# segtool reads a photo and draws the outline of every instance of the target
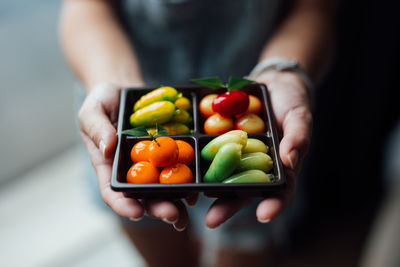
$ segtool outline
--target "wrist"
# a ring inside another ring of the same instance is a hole
[[[303,80],[297,73],[293,72],[284,72],[275,70],[272,70],[261,73],[255,81],[259,83],[265,84],[270,95],[281,95],[283,94],[290,95],[295,98],[297,97],[301,99],[311,108],[314,102],[314,94],[308,89]]]
[[[146,84],[140,79],[136,80],[126,80],[122,81],[122,80],[103,81],[99,81],[87,86],[87,92],[91,92],[94,89],[100,87],[106,87],[110,89],[110,90],[115,89],[119,90],[119,89],[123,88],[138,87],[142,87]]]
[[[304,81],[301,76],[294,72],[282,71],[274,70],[270,70],[259,74],[255,79],[256,82],[264,83],[268,86],[269,90],[274,88],[274,86],[269,86],[277,83],[290,85],[292,86],[304,88],[306,90],[308,89]]]
[[[257,64],[250,73],[248,77],[250,79],[257,80],[259,76],[262,76],[266,73],[271,72],[278,73],[276,72],[283,73],[291,73],[295,74],[301,79],[303,84],[311,91],[313,90],[314,86],[312,81],[309,76],[299,65],[297,61],[292,59],[281,57],[269,57],[264,59]]]

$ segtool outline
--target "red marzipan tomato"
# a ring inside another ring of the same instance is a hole
[[[213,101],[212,105],[212,109],[216,112],[226,117],[231,117],[242,113],[246,111],[249,105],[249,98],[248,94],[242,91],[238,90],[233,90],[220,95],[215,99]]]

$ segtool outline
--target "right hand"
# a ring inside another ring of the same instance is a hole
[[[276,217],[288,207],[294,199],[296,190],[296,180],[299,173],[310,143],[312,126],[312,117],[310,105],[310,95],[302,79],[298,74],[291,72],[267,71],[255,79],[257,82],[267,84],[270,96],[271,104],[279,132],[282,136],[279,146],[279,153],[285,170],[287,181],[287,185],[284,190],[270,197],[264,199],[259,203],[255,214],[259,222],[265,223]],[[239,198],[235,199],[217,199],[212,205],[206,215],[206,225],[211,228],[215,228],[231,217],[242,208],[250,204],[252,200],[248,198]]]
[[[125,197],[123,193],[113,191],[110,186],[113,160],[117,141],[116,126],[118,120],[119,98],[121,88],[116,85],[108,83],[101,83],[94,87],[87,96],[79,112],[79,121],[82,138],[91,160],[91,162],[96,172],[101,194],[105,203],[114,210],[114,212],[120,216],[128,218],[135,221],[141,219],[145,214],[153,218],[160,219],[168,223],[173,225],[176,230],[181,231],[185,229],[189,221],[187,211],[185,206],[181,200],[174,201],[164,200],[141,200]],[[185,199],[189,205],[194,205],[198,197]]]

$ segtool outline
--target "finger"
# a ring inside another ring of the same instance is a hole
[[[104,183],[100,189],[103,200],[114,212],[120,216],[136,221],[140,220],[144,215],[144,209],[139,201],[135,199],[126,197],[121,193],[112,191],[110,184]]]
[[[303,158],[307,151],[310,143],[312,123],[312,117],[311,113],[307,107],[302,106],[291,110],[286,114],[283,124],[283,137],[281,141],[279,150],[282,161],[285,166],[294,170],[295,170],[298,165],[299,160]]]
[[[111,190],[110,184],[112,169],[112,160],[104,160],[101,154],[91,139],[87,136],[83,134],[83,140],[88,152],[97,175],[100,192],[102,196],[103,200],[114,212],[120,216],[132,219],[137,220],[143,217],[144,213],[144,209],[140,203],[136,199],[127,198],[121,193],[115,192]]]
[[[179,218],[177,222],[173,224],[173,226],[176,230],[180,232],[185,230],[189,222],[189,217],[185,206],[182,201],[179,200],[175,202],[177,209],[178,207],[179,213]]]
[[[102,83],[98,85],[91,91],[90,96],[94,99],[102,103],[102,107],[107,115],[111,121],[111,123],[116,123],[118,119],[118,114],[119,110],[118,110],[120,98],[119,100],[121,86],[116,85],[111,83]]]
[[[116,134],[116,130],[112,123],[109,116],[114,117],[117,109],[118,109],[118,91],[115,86],[109,89],[110,85],[101,85],[92,91],[85,100],[80,110],[78,115],[81,131],[85,134],[90,137],[102,153],[104,158],[112,157],[117,139]]]
[[[169,224],[174,224],[178,222],[180,214],[179,215],[179,210],[175,204],[170,201],[165,200],[153,199],[148,199],[143,201],[144,206],[146,210],[146,212],[148,216],[156,219],[160,219]]]
[[[117,137],[116,136],[116,131],[108,118],[105,114],[101,106],[101,103],[90,98],[87,98],[81,109],[79,113],[79,119],[80,127],[83,133],[89,137],[94,142],[96,146],[101,152],[104,158],[107,158],[111,156],[115,147]]]
[[[249,205],[251,203],[251,199],[244,198],[240,199],[218,199],[212,204],[207,213],[205,217],[206,227],[213,229],[217,227],[233,216],[237,212],[245,206]]]
[[[268,222],[280,214],[283,210],[285,206],[285,205],[284,201],[280,198],[267,198],[269,199],[265,199],[259,203],[258,208],[257,206],[256,214],[258,221],[262,223],[266,223]]]
[[[268,222],[279,215],[285,208],[291,204],[295,196],[296,188],[296,177],[294,171],[288,170],[287,173],[287,184],[285,190],[273,197],[262,200],[258,205],[256,211],[256,215],[259,222],[264,223]]]
[[[194,207],[198,200],[198,193],[197,193],[190,195],[184,199],[188,206],[190,208]]]

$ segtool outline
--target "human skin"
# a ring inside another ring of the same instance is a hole
[[[144,84],[139,65],[132,46],[117,22],[111,1],[91,0],[64,0],[60,23],[60,37],[65,55],[72,69],[84,85],[88,93],[79,113],[79,120],[82,138],[97,174],[101,194],[105,203],[111,207],[118,215],[137,221],[145,215],[162,220],[173,225],[176,230],[183,231],[189,222],[186,208],[182,201],[173,202],[163,199],[144,201],[124,197],[122,193],[111,191],[110,184],[113,156],[117,140],[115,128],[119,102],[119,92],[122,87],[140,86]],[[259,221],[265,223],[276,217],[292,202],[295,195],[295,183],[311,138],[312,118],[310,108],[310,93],[300,76],[293,72],[270,71],[260,74],[255,80],[268,86],[272,107],[282,138],[280,142],[280,155],[288,177],[288,187],[280,194],[260,201],[255,215]],[[284,20],[264,48],[260,56],[260,61],[272,57],[284,57],[297,60],[302,67],[316,83],[326,72],[333,53],[333,17],[337,0],[297,0]],[[205,217],[206,227],[215,228],[227,220],[243,207],[251,203],[253,199],[217,199],[210,207]],[[196,203],[196,195],[185,200],[191,206]]]

